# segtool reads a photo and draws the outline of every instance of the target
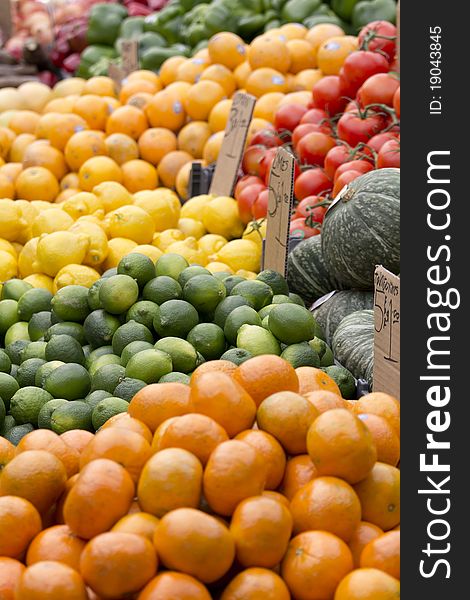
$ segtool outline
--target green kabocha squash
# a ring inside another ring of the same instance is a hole
[[[343,288],[354,288],[372,291],[374,283],[373,279],[375,267],[380,264],[395,274],[399,272],[400,262],[400,170],[396,168],[386,168],[372,171],[359,177],[343,188],[338,197],[340,199],[327,211],[322,227],[322,251],[325,264],[331,276],[337,279],[343,284]]]
[[[350,314],[343,319],[338,326],[333,336],[332,345],[332,349],[336,360],[353,374],[356,379],[365,379],[371,388],[372,386],[374,355],[374,310],[361,310]]]

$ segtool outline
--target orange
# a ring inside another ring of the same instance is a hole
[[[250,73],[246,81],[246,91],[258,98],[270,92],[279,92],[284,93],[287,91],[286,78],[281,72],[270,67],[263,67],[254,70]]]
[[[15,187],[12,181],[6,176],[0,173],[0,197],[4,199],[6,198],[13,199],[15,196]]]
[[[313,367],[306,366],[302,367],[297,367],[296,372],[300,382],[299,392],[302,396],[310,392],[321,390],[325,390],[330,391],[340,396],[341,396],[341,392],[334,380],[320,369]]]
[[[159,81],[155,82],[150,81],[147,79],[132,79],[124,82],[119,94],[119,100],[123,105],[127,103],[129,99],[134,95],[140,93],[147,93],[152,95],[161,90],[162,87]]]
[[[366,521],[360,521],[348,543],[350,549],[353,555],[354,567],[358,568],[362,551],[367,544],[380,536],[384,533],[382,529]]]
[[[100,131],[92,130],[85,130],[74,134],[68,141],[65,147],[64,154],[66,162],[70,169],[77,172],[86,160],[95,156],[108,155],[104,134]]]
[[[356,37],[340,35],[328,39],[319,45],[316,55],[317,66],[322,71],[324,75],[338,75],[341,68],[347,56],[358,49],[358,42]]]
[[[358,401],[354,403],[354,412],[357,414],[373,414],[385,418],[392,426],[397,434],[400,435],[400,402],[395,398],[388,394],[380,392],[374,392],[361,397]]]
[[[290,72],[296,74],[306,69],[314,69],[316,66],[316,61],[314,53],[312,51],[312,47],[310,43],[303,39],[294,39],[287,42],[286,44],[290,57]]]
[[[125,82],[129,82],[142,81],[142,80],[151,82],[156,86],[161,88],[161,83],[159,75],[149,70],[139,69],[132,72],[126,77]]]
[[[317,477],[308,483],[296,493],[291,502],[291,510],[294,521],[294,532],[299,533],[304,531],[315,530],[329,531],[347,542],[351,538],[361,519],[361,508],[359,500],[352,487],[343,480],[333,477]]]
[[[378,462],[375,465],[367,477],[354,486],[355,490],[359,497],[362,508],[362,518],[386,531],[395,527],[400,523],[400,471],[396,467]]]
[[[57,114],[51,125],[46,127],[45,136],[41,136],[49,140],[50,144],[59,150],[63,152],[68,141],[75,133],[88,129],[89,127],[84,119],[78,115],[71,113],[67,114]],[[35,134],[41,137],[38,133]],[[42,117],[41,120],[46,117]]]
[[[236,507],[243,499],[261,494],[264,488],[266,477],[266,469],[261,456],[253,447],[244,442],[236,440],[229,440],[218,445],[210,456],[205,469],[203,479],[203,490],[204,496],[212,510],[221,515],[226,516],[232,515]]]
[[[14,559],[6,557],[0,557],[0,597],[3,600],[14,600],[15,596],[15,591],[25,567],[22,563]]]
[[[143,190],[151,190],[156,188],[158,184],[158,179],[157,172],[154,166],[144,160],[136,159],[127,162],[121,165],[123,177],[123,185],[132,193]]]
[[[320,70],[316,69],[308,68],[298,72],[293,83],[292,91],[300,91],[305,90],[311,92],[315,84],[322,78],[322,74]]]
[[[10,150],[12,144],[16,136],[14,132],[10,129],[6,127],[0,127],[0,158],[6,159]]]
[[[195,369],[191,377],[191,384],[195,383],[198,378],[205,373],[220,372],[232,375],[237,368],[235,364],[230,361],[222,360],[212,360],[204,363]]]
[[[177,149],[177,139],[174,133],[168,129],[161,127],[157,128],[149,128],[141,135],[138,141],[138,147],[141,158],[154,165],[158,165],[159,163],[165,155]]]
[[[150,514],[143,512],[134,512],[136,513],[126,515],[117,522],[113,527],[111,531],[121,532],[122,533],[131,533],[144,536],[151,542],[153,541],[153,537],[157,526],[159,522],[158,518]]]
[[[204,147],[211,134],[211,127],[204,121],[192,121],[183,127],[179,132],[177,140],[179,150],[186,152],[196,159],[202,158]]]
[[[96,459],[83,468],[68,494],[63,507],[64,520],[73,532],[83,539],[89,539],[108,530],[121,518],[127,513],[134,497],[134,485],[128,472],[120,465],[108,459]]]
[[[141,421],[132,417],[127,413],[120,413],[112,417],[102,426],[100,430],[111,428],[122,428],[140,434],[148,443],[152,444],[152,433],[148,427]]]
[[[370,541],[364,548],[360,556],[360,568],[375,568],[385,572],[397,579],[400,579],[400,531],[390,531]]]
[[[312,45],[313,53],[316,57],[316,55],[318,48],[322,42],[331,38],[340,36],[345,35],[344,31],[339,26],[334,24],[325,23],[323,24],[316,25],[307,32],[304,39],[308,41]]]
[[[230,527],[230,532],[235,542],[237,561],[245,567],[260,567],[273,568],[281,561],[286,551],[292,533],[293,521],[290,509],[277,501],[268,497],[256,496],[244,500],[238,504],[232,516]]]
[[[50,560],[56,561],[67,565],[79,572],[80,555],[87,542],[74,535],[67,525],[57,525],[43,530],[34,538],[29,546],[26,558],[26,563],[28,566],[41,561]]]
[[[20,441],[16,449],[16,454],[31,450],[44,450],[53,454],[62,462],[66,470],[67,479],[79,471],[79,455],[77,451],[66,444],[64,440],[57,434],[49,430],[43,429],[39,429],[26,434]]]
[[[91,129],[104,131],[108,117],[110,113],[108,105],[104,98],[95,94],[86,94],[79,97],[74,104],[73,112],[83,118]]]
[[[228,69],[232,70],[242,63],[246,60],[246,51],[244,41],[236,34],[228,32],[222,32],[216,34],[210,38],[208,45],[208,50],[211,63],[225,65]]]
[[[186,415],[170,418],[163,422],[158,428],[155,433],[151,449],[157,452],[165,448],[181,448],[190,452],[194,455],[205,465],[210,455],[217,445],[228,440],[227,432],[213,419],[205,415],[201,414],[190,413]]]
[[[110,135],[114,133],[123,133],[136,140],[137,140],[148,127],[147,119],[144,112],[133,106],[125,105],[127,106],[122,106],[113,111],[109,117],[106,124],[106,134]]]
[[[118,164],[113,160],[106,156],[95,156],[88,159],[83,163],[78,172],[81,190],[91,192],[93,188],[101,183],[111,181],[122,183],[122,172]]]
[[[148,385],[137,393],[130,402],[128,410],[128,414],[132,417],[141,421],[148,426],[151,431],[155,432],[159,425],[169,418],[186,414],[191,412],[190,391],[188,386],[184,384],[173,382],[159,384],[152,384]]]
[[[215,163],[217,159],[224,139],[225,131],[219,131],[211,135],[211,136],[207,141],[204,147],[203,154],[203,158],[206,164],[210,164]]]
[[[329,475],[342,478],[352,484],[359,482],[369,474],[377,458],[377,454],[372,436],[367,428],[359,418],[352,414],[346,409],[333,409],[321,414],[314,422],[308,431],[307,438],[307,447],[309,455],[319,475]]]
[[[338,395],[336,393],[325,390],[318,390],[313,392],[309,392],[305,394],[305,398],[315,406],[320,414],[329,410],[336,408],[347,408],[345,401]]]
[[[189,187],[189,182],[193,163],[196,162],[203,165],[201,166],[206,166],[205,161],[199,159],[187,163],[182,166],[178,172],[175,183],[175,187],[176,191],[180,198],[184,201],[189,199],[190,192]]]
[[[66,97],[62,97],[54,98],[48,102],[42,111],[43,114],[52,113],[60,113],[64,114],[73,112],[74,105],[77,100],[79,96],[75,94]]]
[[[35,135],[27,133],[19,134],[12,143],[10,148],[8,157],[10,162],[15,162],[22,163],[24,153],[31,143],[37,139]]]
[[[318,416],[318,412],[313,405],[300,395],[290,391],[283,391],[268,396],[260,405],[257,412],[257,423],[259,428],[271,434],[280,442],[287,453],[292,455],[305,453],[307,449],[306,444],[306,438],[309,428]]]
[[[18,176],[15,183],[17,198],[28,200],[40,200],[52,202],[58,194],[60,189],[57,179],[49,170],[40,166],[38,167],[31,167],[23,170]]]
[[[9,120],[8,128],[12,131],[17,135],[24,133],[34,134],[40,117],[36,112],[28,110],[23,110],[21,111],[16,111]]]
[[[56,504],[55,517],[57,524],[63,524],[65,523],[63,515],[63,507],[68,494],[78,479],[79,473],[78,473],[73,476],[67,480],[64,490]]]
[[[284,506],[288,508],[289,508],[290,504],[288,499],[281,493],[276,491],[270,490],[264,490],[262,494],[263,497],[265,497],[273,499],[278,502],[279,502]]]
[[[177,74],[178,68],[181,64],[185,63],[187,59],[182,56],[172,56],[164,61],[160,68],[159,73],[159,77],[161,82],[165,87],[174,82],[177,81]]]
[[[392,425],[384,418],[374,414],[358,414],[358,416],[366,426],[372,436],[377,452],[377,460],[395,466],[397,465],[400,459],[400,441]]]
[[[80,454],[89,442],[94,438],[94,434],[88,431],[77,429],[67,431],[60,435],[61,439],[69,446],[74,449]]]
[[[174,569],[195,577],[204,583],[211,583],[221,578],[231,567],[235,553],[234,542],[226,526],[217,519],[198,510],[187,508],[182,508],[170,512],[163,517],[157,527],[154,538],[154,543],[159,557],[164,565],[169,569]]]
[[[211,597],[204,585],[191,576],[181,573],[167,571],[161,573],[149,582],[147,586],[142,590],[138,597],[138,600],[171,600],[172,598],[179,600],[211,600]]]
[[[186,115],[181,101],[177,99],[170,93],[166,90],[163,90],[154,95],[153,99],[145,108],[145,112],[151,127],[162,127],[170,129],[172,131],[178,131],[184,124],[186,120]]]
[[[147,105],[153,98],[153,94],[142,92],[133,94],[128,100],[126,104],[134,107],[142,111],[144,110]]]
[[[47,560],[35,564],[26,568],[21,577],[16,591],[15,600],[46,600],[63,598],[69,600],[87,600],[88,596],[83,579],[75,570],[68,566],[59,562]]]
[[[277,574],[270,570],[262,568],[249,568],[236,575],[222,593],[221,600],[290,600],[291,596],[287,587],[281,578]]]
[[[299,490],[316,476],[316,470],[309,456],[305,454],[300,455],[289,458],[286,465],[284,476],[280,489],[282,493],[290,500],[294,497],[298,490]]]
[[[15,446],[4,437],[0,436],[0,474],[5,465],[9,462],[14,458],[16,451]]]
[[[283,449],[279,442],[270,434],[266,432],[251,429],[242,432],[237,435],[235,439],[248,443],[260,453],[266,466],[267,471],[265,488],[269,490],[274,490],[278,488],[283,478],[286,465],[286,457]]]
[[[208,61],[201,57],[192,57],[191,59],[187,59],[185,62],[180,64],[177,69],[177,82],[184,82],[190,84],[194,84],[199,80],[201,76],[208,64]]]
[[[271,36],[267,33],[254,39],[249,46],[247,55],[250,66],[253,70],[261,68],[268,68],[275,69],[282,73],[288,73],[291,62],[291,56],[287,44],[277,37]]]
[[[334,600],[396,600],[400,598],[400,582],[396,579],[385,573],[376,569],[366,568],[361,568],[353,571],[341,581],[335,593]]]
[[[117,99],[117,98],[110,96],[107,95],[103,96],[108,106],[108,111],[110,115],[114,110],[115,110],[121,106],[121,104]]]
[[[139,157],[139,149],[135,140],[126,134],[120,133],[115,133],[106,137],[105,140],[106,153],[119,165]]]
[[[79,187],[79,180],[77,172],[70,172],[62,178],[60,182],[60,186],[61,190],[65,190],[70,189],[77,190]]]
[[[231,97],[237,89],[237,83],[232,71],[223,65],[217,64],[212,64],[204,69],[199,80],[210,80],[220,84],[224,90],[227,97]]]
[[[208,124],[212,133],[225,130],[230,114],[231,109],[233,101],[230,99],[224,99],[217,103],[212,109],[209,115]]]
[[[5,177],[14,184],[18,176],[22,170],[22,166],[21,162],[10,162],[0,167],[0,174]]]
[[[34,506],[28,501],[20,497],[12,495],[2,495],[0,498],[0,557],[20,558],[27,548],[33,538],[40,532],[42,527],[40,515]],[[2,581],[0,577],[0,591]]]
[[[217,103],[226,97],[226,93],[222,85],[214,81],[208,80],[200,80],[189,89],[183,101],[184,108],[187,114],[192,120],[207,121],[211,110]]]
[[[298,600],[323,600],[332,598],[338,583],[352,570],[353,566],[351,553],[345,542],[333,534],[322,531],[309,531],[300,534],[292,539],[281,565],[281,574],[291,593]]]
[[[284,98],[284,94],[280,92],[271,92],[264,95],[257,99],[254,110],[253,116],[256,118],[260,118],[265,119],[271,122],[274,122],[274,117],[280,102]]]
[[[101,96],[106,96],[115,97],[116,93],[115,85],[113,81],[110,77],[104,76],[95,76],[87,80],[82,90],[82,95],[89,94],[95,94]]]
[[[161,182],[165,187],[174,189],[176,183],[176,178],[181,168],[188,162],[192,162],[194,157],[185,151],[178,150],[176,151],[172,151],[165,155],[159,163],[157,171]]]
[[[245,61],[241,63],[234,69],[233,73],[237,83],[237,87],[240,89],[244,88],[247,79],[252,70],[248,61],[249,60],[245,60]]]
[[[255,419],[256,407],[250,395],[233,379],[225,373],[217,372],[200,373],[191,381],[190,392],[190,401],[192,412],[200,413],[212,418],[225,429],[230,438],[242,431],[251,427]]]
[[[156,573],[158,564],[157,558],[154,547],[150,541],[142,536],[130,533],[114,532],[109,532],[99,535],[88,542],[82,554],[80,562],[80,568],[83,578],[88,586],[97,594],[109,598],[116,598],[136,593],[149,582]]]

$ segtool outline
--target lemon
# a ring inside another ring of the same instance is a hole
[[[59,271],[54,279],[53,286],[53,293],[55,294],[60,289],[66,286],[75,285],[84,286],[88,288],[92,286],[92,284],[100,278],[100,274],[94,269],[88,266],[77,264],[68,264]]]
[[[16,241],[28,224],[26,220],[23,216],[21,208],[19,207],[17,203],[3,198],[0,202],[0,237],[8,241]]]
[[[135,247],[132,252],[143,254],[148,257],[155,262],[164,254],[160,249],[153,245],[146,244],[144,245],[140,245]]]
[[[87,223],[91,223],[98,226],[99,226],[104,232],[105,228],[104,220],[101,219],[95,215],[84,215],[86,216],[79,217],[76,222],[79,223],[85,222]]]
[[[90,192],[80,192],[75,194],[66,200],[61,204],[61,208],[75,220],[83,216],[91,215],[95,215],[99,217],[104,217],[104,206],[102,200],[94,194]]]
[[[33,237],[38,237],[46,233],[51,233],[57,231],[64,231],[68,230],[75,220],[66,212],[59,208],[55,208],[50,210],[44,211],[37,216],[33,221],[31,230]]]
[[[232,274],[234,273],[233,269],[230,268],[230,266],[224,263],[216,261],[214,261],[207,264],[206,265],[206,269],[207,269],[212,273],[228,273]]]
[[[74,233],[87,235],[89,239],[89,245],[83,264],[94,267],[101,265],[107,257],[108,251],[108,240],[105,233],[101,227],[92,222],[80,220],[72,225],[69,230]]]
[[[38,215],[41,211],[57,208],[57,205],[49,202],[48,201],[38,200],[32,200],[34,201],[30,201],[30,205],[36,210]],[[27,201],[22,201],[25,202]]]
[[[239,217],[238,205],[234,199],[229,197],[219,196],[211,200],[204,208],[202,214],[202,220],[204,225],[208,232],[221,235],[228,239],[237,238],[241,237],[243,230],[243,225]]]
[[[48,275],[55,277],[62,268],[70,264],[81,264],[86,256],[89,245],[89,240],[88,236],[67,231],[59,231],[49,234],[44,234],[39,239],[37,249],[37,259],[36,272],[43,272]]]
[[[0,250],[9,253],[12,257],[16,259],[17,255],[17,254],[14,247],[11,243],[6,240],[0,238]]]
[[[124,186],[114,181],[109,181],[101,183],[93,188],[92,193],[99,199],[103,206],[106,213],[117,209],[123,206],[131,204],[133,200],[132,196]]]
[[[165,252],[168,247],[175,242],[184,240],[186,236],[183,232],[178,229],[172,228],[161,232],[157,232],[154,236],[152,243],[155,246],[163,252]]]
[[[32,274],[24,278],[24,282],[25,281],[29,283],[35,288],[42,288],[47,290],[53,293],[53,279],[47,275],[41,274]]]
[[[200,195],[194,197],[190,199],[182,206],[181,211],[181,218],[192,218],[197,220],[201,220],[203,208],[211,201],[213,197],[209,195]]]
[[[263,241],[266,237],[267,219],[263,218],[248,223],[242,236],[242,239],[249,240],[256,243],[261,247]]]
[[[37,249],[39,238],[35,237],[28,241],[24,246],[18,257],[18,264],[19,274],[23,279],[27,276],[35,273],[34,265],[37,264]]]
[[[242,269],[240,269],[235,272],[235,274],[248,280],[255,280],[257,277],[257,273],[248,270]]]
[[[129,239],[121,238],[117,237],[108,241],[108,254],[102,266],[103,269],[105,270],[116,267],[122,258],[129,253],[133,252],[136,247],[137,247],[137,243]]]
[[[187,260],[189,264],[196,264],[204,266],[207,262],[207,257],[204,252],[201,251],[198,246],[197,241],[194,237],[189,237],[184,240],[175,242],[168,247],[165,252],[167,254],[178,254],[182,256]]]
[[[11,244],[16,254],[16,258],[18,257],[24,246],[24,245],[17,242],[12,242],[12,244]]]
[[[172,191],[165,188],[158,188],[155,190],[145,190],[134,193],[134,206],[138,207],[146,212],[153,220],[157,233],[168,229],[177,227],[180,214],[180,204],[178,198],[176,203],[174,198],[175,194]]]
[[[225,263],[235,271],[242,269],[249,271],[258,272],[260,268],[261,253],[261,249],[257,243],[244,239],[237,239],[229,242],[221,248],[219,252],[209,258],[215,261],[219,261]]]
[[[185,217],[178,220],[178,228],[184,233],[186,237],[194,237],[197,239],[201,238],[206,232],[205,228],[201,221],[187,217]]]
[[[134,241],[138,244],[146,244],[151,243],[155,232],[155,228],[154,223],[151,217],[146,211],[139,207],[130,205],[121,207],[107,214],[104,223],[110,238],[121,237],[129,239]]]
[[[198,239],[198,243],[199,247],[205,254],[209,256],[217,252],[226,244],[228,240],[222,236],[217,234],[207,234]]]
[[[9,253],[3,250],[0,250],[0,281],[5,281],[12,278],[16,277],[18,268],[16,259]]]

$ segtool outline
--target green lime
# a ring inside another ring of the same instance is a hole
[[[293,303],[297,304],[303,307],[305,307],[305,304],[301,297],[298,294],[291,292],[289,293],[289,297]]]
[[[269,326],[269,315],[267,315],[262,319],[262,323],[261,324],[263,328],[269,331],[270,331]]]
[[[16,425],[11,428],[5,433],[4,437],[14,445],[17,446],[23,437],[34,430],[33,424],[27,423],[26,424]]]
[[[42,311],[49,311],[51,308],[51,302],[53,297],[52,293],[45,289],[41,288],[34,288],[25,292],[18,301],[18,315],[21,320],[28,321],[30,320],[33,314]]]
[[[36,358],[45,359],[45,351],[47,343],[43,341],[35,341],[37,342],[32,342],[27,345],[24,349],[21,356],[21,363],[27,360],[32,358]]]
[[[301,367],[303,366],[320,367],[320,359],[318,353],[306,342],[302,342],[290,345],[282,351],[281,357],[287,361],[295,368]]]
[[[123,257],[120,261],[117,267],[117,273],[129,276],[135,280],[141,290],[145,285],[148,282],[156,276],[155,266],[152,260],[145,255],[138,253],[130,253]]]
[[[227,278],[223,280],[223,282],[227,292],[227,296],[231,295],[231,293],[234,287],[238,284],[247,280],[243,276],[232,275]]]
[[[8,411],[10,406],[10,401],[13,396],[19,389],[19,385],[14,377],[6,373],[0,372],[0,395],[5,405],[6,410]]]
[[[9,356],[7,355],[5,351],[0,349],[0,372],[5,373],[9,373],[11,369],[11,360]]]
[[[220,360],[226,360],[232,362],[237,365],[241,364],[252,357],[252,354],[248,351],[244,349],[233,348],[226,351],[220,358]]]
[[[90,431],[93,431],[92,420],[92,409],[85,401],[69,401],[57,407],[53,412],[51,416],[51,427],[53,431],[59,435],[67,431],[75,429],[82,429]]]
[[[326,337],[323,329],[319,323],[315,320],[314,337],[317,337],[321,339],[322,340],[326,340]]]
[[[266,354],[272,354],[281,355],[281,350],[279,344],[275,337],[268,331],[261,326],[245,324],[240,327],[237,337],[237,347],[246,350],[254,356]]]
[[[142,300],[135,303],[129,310],[126,315],[126,321],[130,321],[132,320],[145,326],[151,330],[153,327],[153,320],[158,310],[158,305],[154,302],[147,300]]]
[[[46,380],[49,374],[55,369],[65,364],[65,363],[59,360],[47,362],[40,366],[36,372],[34,385],[37,387],[43,388]]]
[[[199,316],[197,310],[189,303],[183,300],[169,300],[161,305],[154,319],[153,325],[155,330],[161,338],[171,336],[185,338],[191,329],[199,323]]]
[[[17,309],[18,305],[17,301],[10,299],[7,299],[0,301],[0,336],[5,334],[8,329],[15,323],[19,321],[18,311]]]
[[[62,319],[59,318],[54,311],[51,310],[51,326],[62,322]]]
[[[101,286],[99,292],[99,297],[104,309],[111,314],[121,314],[125,312],[136,302],[139,295],[139,288],[136,281],[127,275],[119,274],[107,278]]]
[[[220,358],[226,348],[226,342],[223,329],[214,323],[200,323],[193,328],[189,333],[186,340],[199,352],[203,355],[206,360],[215,360]]]
[[[37,426],[37,420],[40,409],[45,403],[54,398],[47,391],[33,386],[27,386],[18,390],[11,399],[10,406],[10,414],[14,417],[17,424],[31,423]]]
[[[58,290],[51,302],[52,309],[57,316],[64,321],[83,322],[91,310],[88,303],[88,296],[89,290],[87,287],[79,285],[68,285]]]
[[[156,342],[155,347],[156,349],[168,354],[171,358],[172,362],[172,368],[177,371],[185,373],[191,372],[195,369],[197,361],[197,353],[195,348],[188,341],[175,337],[165,337]]]
[[[330,365],[321,369],[330,377],[334,380],[340,389],[342,397],[345,399],[354,399],[356,396],[356,380],[350,371],[343,367],[338,365]]]
[[[174,382],[177,383],[181,383],[189,385],[190,381],[190,376],[184,373],[175,371],[160,378],[159,383],[166,383],[166,382],[170,383]]]
[[[18,370],[18,365],[12,363],[10,372],[9,374],[15,378]]]
[[[80,343],[74,338],[68,335],[53,335],[47,343],[45,354],[46,361],[61,360],[66,363],[77,363],[83,365],[85,364],[85,357]]]
[[[120,357],[114,354],[107,354],[96,358],[90,365],[88,370],[92,378],[96,372],[102,367],[108,365],[121,365]]]
[[[259,315],[262,320],[267,316],[268,316],[271,311],[276,305],[274,304],[270,304],[264,307],[260,310],[258,312]]]
[[[98,280],[94,282],[88,290],[88,294],[87,299],[90,310],[93,311],[99,309],[103,307],[99,298],[99,291],[105,279],[103,277]]]
[[[129,403],[137,392],[144,388],[147,384],[141,380],[125,377],[116,387],[113,393],[114,398],[115,397],[121,398]]]
[[[106,364],[95,371],[92,376],[91,383],[91,392],[100,389],[108,391],[112,393],[118,384],[125,376],[125,368],[119,364]]]
[[[125,376],[131,378],[138,379],[148,384],[153,383],[157,383],[161,377],[169,373],[173,370],[173,366],[171,356],[165,352],[155,349],[149,349],[138,353],[132,356],[128,362],[125,371]]]
[[[178,281],[181,287],[184,288],[185,284],[193,277],[200,275],[207,275],[211,276],[212,275],[210,271],[203,267],[198,265],[194,265],[188,267],[181,272],[179,276]]]
[[[108,278],[112,276],[117,275],[117,267],[112,267],[103,272],[102,277],[103,278]]]
[[[151,343],[144,341],[135,341],[130,343],[122,350],[121,357],[121,364],[125,367],[130,359],[133,355],[144,350],[153,349],[154,345]]]
[[[113,394],[105,390],[96,390],[89,393],[85,398],[85,402],[90,406],[92,410],[96,407],[96,405],[104,399],[113,396]]]
[[[40,410],[38,416],[38,427],[41,429],[52,429],[51,422],[52,413],[60,406],[67,403],[67,400],[63,399],[54,399],[45,403]]]
[[[190,279],[185,285],[183,289],[183,299],[194,306],[198,312],[203,312],[208,313],[215,310],[217,306],[226,296],[226,290],[223,283],[211,275],[196,275]]]
[[[272,300],[272,304],[276,305],[277,304],[289,303],[293,303],[291,299],[290,299],[288,295],[280,294],[276,295],[274,295]]]
[[[188,261],[181,255],[172,253],[168,253],[161,256],[156,262],[155,269],[156,267],[156,276],[166,275],[176,280],[178,280],[180,274],[183,270],[189,266]]]
[[[22,355],[25,349],[31,342],[27,340],[20,339],[5,346],[5,351],[9,357],[11,361],[12,365],[20,365]]]
[[[83,324],[85,336],[90,345],[94,348],[110,345],[113,336],[115,332],[121,324],[118,318],[106,312],[101,308],[90,313]]]
[[[10,299],[18,301],[25,292],[33,288],[31,284],[25,281],[18,279],[11,279],[3,283],[2,293],[1,296],[2,300],[5,299]]]
[[[29,358],[21,363],[18,369],[17,373],[16,378],[20,387],[35,386],[35,378],[38,368],[47,362],[43,359],[37,358]]]
[[[93,364],[96,359],[104,355],[113,354],[113,349],[111,345],[101,346],[91,351],[89,355],[86,358],[85,366],[88,370],[91,364]]]
[[[112,340],[113,353],[120,356],[124,348],[130,343],[134,341],[145,341],[151,343],[154,341],[152,333],[146,326],[134,321],[129,321],[118,328],[115,333]]]
[[[101,402],[99,402],[92,412],[92,425],[96,432],[99,429],[112,417],[118,414],[127,412],[129,404],[123,399],[114,397],[104,398]]]
[[[86,344],[86,339],[83,326],[76,322],[68,322],[64,321],[55,324],[50,327],[46,332],[44,336],[45,341],[49,341],[53,335],[67,335],[72,337],[76,339],[82,346]]]
[[[231,295],[241,295],[247,299],[257,311],[271,303],[272,303],[273,293],[271,287],[262,281],[254,280],[246,280],[236,285],[231,291]]]
[[[315,337],[307,343],[317,352],[320,358],[320,367],[328,367],[334,364],[334,358],[333,353],[330,347],[326,343],[322,338]]]
[[[269,328],[278,340],[288,345],[311,340],[315,335],[315,320],[312,313],[305,308],[295,304],[279,304],[269,313]]]
[[[287,295],[289,292],[288,284],[284,277],[279,273],[271,269],[267,269],[262,271],[257,275],[256,279],[265,283],[269,285],[272,290],[274,295],[283,294]]]
[[[14,419],[11,415],[7,414],[5,417],[4,421],[3,426],[0,430],[0,435],[4,437],[6,437],[7,433],[14,427],[16,426],[16,423]]]
[[[229,343],[234,344],[236,343],[238,332],[241,326],[245,324],[261,326],[261,320],[256,310],[249,306],[239,306],[230,312],[225,321],[224,332],[225,336]]]
[[[160,305],[169,300],[182,298],[182,289],[179,282],[168,276],[157,276],[146,284],[143,290],[142,296],[144,300],[150,301],[158,305]]]
[[[33,342],[39,340],[43,338],[48,329],[52,326],[52,313],[49,311],[40,311],[39,313],[35,313],[31,318],[28,324],[28,331],[30,338]]]
[[[218,305],[214,313],[214,321],[219,327],[224,328],[226,320],[229,314],[236,308],[243,306],[251,306],[248,300],[242,296],[226,296]]]
[[[221,272],[216,272],[212,275],[221,281],[224,281],[229,277],[232,275],[228,272],[224,272],[220,271]]]
[[[0,397],[0,432],[2,431],[4,427],[4,423],[6,415],[6,410],[5,405],[2,399]]]
[[[53,370],[47,377],[43,388],[50,393],[55,398],[62,398],[68,400],[76,400],[84,398],[90,392],[91,380],[89,373],[82,365],[73,363],[68,363]]]
[[[6,331],[4,339],[4,343],[5,347],[9,345],[18,340],[23,340],[30,341],[28,330],[28,323],[24,321],[20,321],[15,323]]]

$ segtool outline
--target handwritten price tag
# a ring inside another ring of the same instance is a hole
[[[138,42],[135,40],[123,40],[121,43],[122,68],[124,72],[126,77],[134,71],[138,70],[139,66],[138,57]]]
[[[245,146],[248,131],[251,121],[256,100],[253,96],[242,93],[237,93],[234,97],[221,148],[212,180],[209,192],[211,194],[221,196],[231,196],[232,194]]]
[[[375,325],[374,348],[374,391],[380,391],[388,393],[399,399],[400,395],[400,278],[381,266],[377,266],[374,275],[374,311]]]
[[[290,220],[293,198],[294,170],[294,158],[292,154],[283,148],[279,148],[276,154],[270,170],[268,205],[267,228],[265,246],[264,269],[272,269],[286,276],[287,271],[287,261]]]

